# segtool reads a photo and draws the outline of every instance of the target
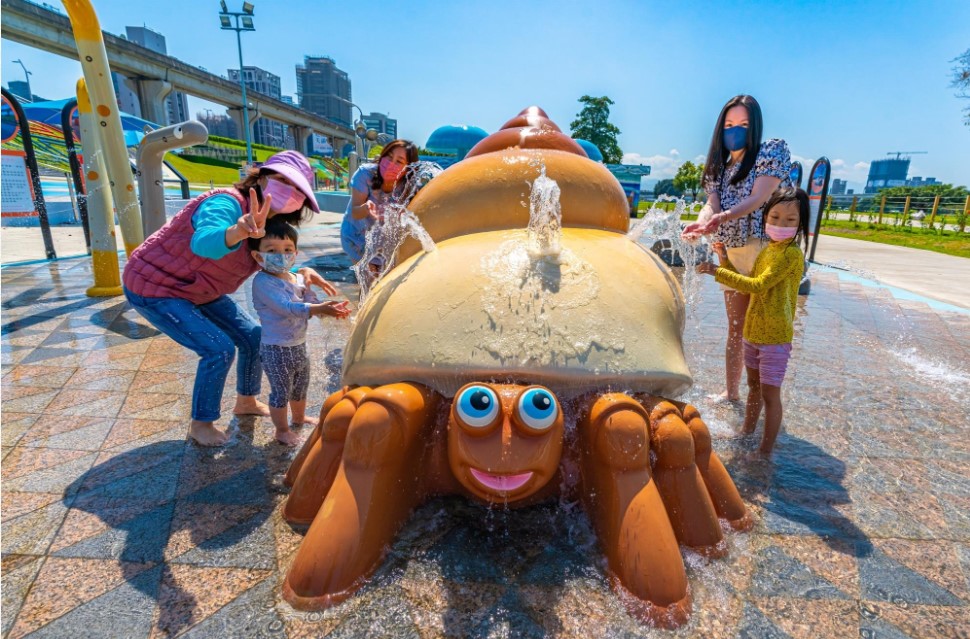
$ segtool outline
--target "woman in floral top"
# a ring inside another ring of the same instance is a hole
[[[740,274],[749,275],[765,238],[763,205],[778,186],[790,186],[790,154],[787,144],[781,139],[762,140],[763,123],[760,105],[751,95],[739,95],[729,100],[722,109],[716,124],[705,166],[703,185],[708,197],[708,203],[697,222],[688,225],[684,232],[685,239],[713,233],[713,240],[725,243],[731,261]],[[749,301],[748,295],[722,285],[728,321],[728,336],[726,346],[726,390],[720,397],[733,402],[740,399],[739,385],[743,368],[742,351],[743,324]]]

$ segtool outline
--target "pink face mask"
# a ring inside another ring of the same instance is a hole
[[[770,224],[766,224],[766,232],[770,239],[774,241],[782,241],[791,239],[796,236],[798,229],[797,227],[782,227]]]
[[[383,179],[392,182],[396,181],[404,171],[404,167],[394,162],[390,158],[386,157],[379,162],[379,168]]]
[[[262,190],[263,194],[272,196],[271,208],[278,213],[291,213],[300,209],[303,205],[306,198],[304,194],[297,188],[284,183],[278,180],[268,179],[267,184]]]

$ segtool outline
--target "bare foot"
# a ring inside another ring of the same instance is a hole
[[[723,403],[734,403],[742,401],[740,395],[733,396],[729,395],[727,391],[725,391],[719,394],[713,394],[706,396],[709,400],[716,404]]]
[[[315,426],[318,424],[318,418],[314,417],[306,416],[300,421],[294,421],[290,426],[292,427],[299,428],[304,425],[308,425]]]
[[[233,414],[239,416],[246,415],[269,416],[269,406],[258,400],[253,396],[237,396],[236,404],[233,410]]]
[[[291,430],[288,429],[284,431],[276,430],[276,440],[280,443],[290,447],[296,446],[299,442],[299,436]]]
[[[189,430],[189,435],[195,442],[201,446],[210,447],[216,447],[224,445],[229,441],[229,434],[216,428],[212,422],[205,422],[192,420]]]

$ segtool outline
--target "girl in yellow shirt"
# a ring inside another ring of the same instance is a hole
[[[713,245],[721,266],[707,262],[698,265],[698,272],[714,275],[715,281],[752,296],[746,315],[743,336],[743,354],[749,388],[743,430],[745,434],[753,433],[763,405],[765,410],[765,428],[759,451],[763,455],[770,454],[779,431],[782,419],[781,386],[792,348],[793,324],[799,287],[803,273],[804,255],[796,242],[801,237],[807,242],[809,218],[808,195],[802,189],[784,188],[775,191],[765,205],[766,232],[771,240],[758,254],[750,276],[740,274],[730,261],[723,243],[718,242]]]

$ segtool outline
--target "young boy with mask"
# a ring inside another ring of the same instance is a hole
[[[320,302],[303,277],[290,271],[296,262],[298,237],[296,229],[285,222],[269,219],[266,224],[264,236],[247,240],[252,256],[262,269],[253,279],[253,304],[262,325],[260,358],[271,387],[269,402],[270,415],[276,430],[276,440],[288,446],[296,446],[299,438],[289,425],[298,427],[305,423],[315,424],[317,420],[305,416],[306,396],[309,384],[310,370],[305,343],[308,317],[326,315],[340,319],[350,314],[346,301],[332,301]],[[287,402],[291,413],[291,420],[287,421]]]

